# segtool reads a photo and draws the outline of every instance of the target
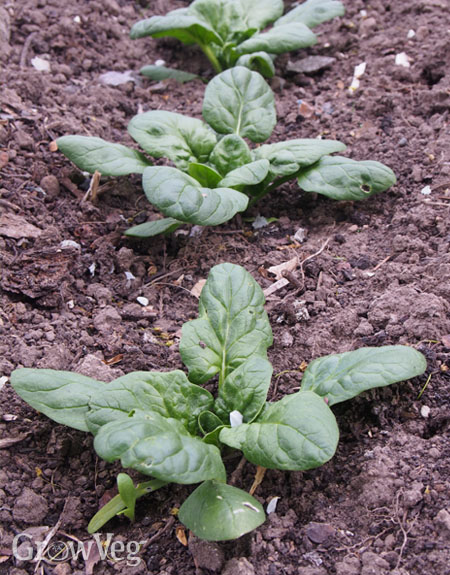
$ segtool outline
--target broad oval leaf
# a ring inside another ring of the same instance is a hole
[[[189,14],[197,17],[207,24],[208,28],[213,30],[221,39],[222,43],[231,42],[240,38],[246,31],[248,27],[245,21],[245,14],[239,1],[221,0],[195,0],[189,7]]]
[[[178,519],[199,538],[214,541],[229,540],[238,538],[256,528],[265,521],[265,513],[260,503],[246,492],[235,487],[215,481],[207,481],[198,487],[188,498],[179,509]]]
[[[157,158],[166,157],[173,161],[177,167],[186,171],[190,162],[206,162],[217,141],[214,133],[200,120],[172,112],[151,110],[133,117],[128,126],[128,132],[148,153]]]
[[[267,78],[272,78],[275,74],[275,69],[273,59],[271,55],[265,52],[261,51],[249,54],[245,54],[239,57],[236,63],[236,66],[243,66],[258,72],[263,76]]]
[[[106,141],[100,138],[72,135],[59,137],[56,141],[59,150],[81,170],[86,172],[93,173],[97,171],[106,176],[121,176],[136,173],[142,173],[151,163],[143,154],[139,152],[120,144],[112,143]]]
[[[213,188],[218,187],[219,182],[222,178],[218,172],[212,168],[204,164],[194,163],[190,163],[188,170],[189,175],[198,181],[200,185],[209,188]]]
[[[159,208],[163,214],[183,222],[187,222],[199,225],[219,225],[230,219],[237,213],[246,210],[248,203],[248,196],[230,188],[221,188],[211,189],[202,187],[195,179],[177,169],[169,167],[156,166],[145,170],[143,177],[143,187],[148,200]]]
[[[294,139],[275,143],[263,145],[255,149],[252,153],[254,160],[263,159],[267,159],[270,163],[270,172],[276,176],[284,176],[294,174],[304,167],[314,164],[322,157],[326,155],[345,150],[346,146],[341,142],[332,140],[310,139]]]
[[[224,175],[233,170],[252,161],[252,157],[250,149],[245,141],[239,136],[233,134],[224,136],[217,144],[211,154],[209,160],[223,176]]]
[[[262,289],[250,274],[240,266],[227,263],[213,267],[203,288],[199,301],[199,318],[183,324],[180,352],[184,364],[188,367],[190,380],[201,385],[219,372],[219,386],[231,372],[249,358],[254,356],[267,358],[267,349],[272,343],[272,334],[268,318],[263,306],[265,301]]]
[[[231,412],[237,410],[242,414],[244,423],[250,423],[261,411],[266,401],[268,390],[270,386],[273,369],[269,361],[260,357],[248,359],[227,376],[223,384],[219,389],[219,394],[215,404],[215,413],[221,418],[224,423],[229,424],[229,416]]]
[[[181,83],[185,83],[193,80],[199,78],[199,76],[195,74],[189,73],[184,71],[157,65],[148,65],[140,68],[140,73],[145,76],[154,81],[160,81],[168,79],[174,79]]]
[[[139,238],[146,238],[158,235],[171,233],[177,229],[183,223],[173,218],[164,218],[137,225],[130,228],[124,232],[124,236]]]
[[[237,0],[242,6],[248,28],[255,28],[259,30],[264,29],[269,24],[280,18],[283,13],[284,8],[284,4],[282,0]]]
[[[427,365],[425,357],[419,352],[410,347],[398,345],[396,346],[385,346],[377,348],[362,348],[355,351],[321,357],[311,362],[303,375],[301,390],[310,390],[327,399],[329,406],[344,401],[372,388],[385,386],[421,375],[426,369]]]
[[[333,199],[351,201],[364,199],[387,189],[396,183],[396,178],[394,172],[386,166],[376,161],[356,161],[345,157],[336,156],[332,157],[325,157],[301,173],[298,177],[298,184],[304,191],[318,193]]]
[[[327,462],[334,454],[338,443],[339,431],[334,415],[322,398],[311,391],[301,391],[301,392],[290,395],[275,403],[268,404],[256,421],[233,428],[224,428],[220,433],[220,441],[232,447],[242,450],[246,458],[252,463],[271,469],[294,470],[305,470],[317,467]]]
[[[136,413],[133,417],[113,421],[101,427],[94,441],[94,447],[100,457],[110,462],[120,459],[123,467],[129,467],[160,480],[185,484],[197,483],[209,479],[225,480],[226,474],[219,449],[215,445],[207,444],[197,437],[191,436],[180,421],[163,417],[155,413]]]
[[[35,369],[23,368],[14,371],[11,375],[11,384],[19,396],[36,410],[57,422],[82,431],[89,431],[85,417],[89,409],[90,397],[97,393],[104,393],[105,384],[101,382],[77,373],[45,369]]]
[[[248,138],[254,142],[261,142],[267,139],[271,134],[276,122],[276,115],[274,97],[270,88],[261,75],[239,65],[218,75],[210,81],[206,89],[203,106],[203,115],[205,119],[219,134],[235,134]]]
[[[317,41],[316,35],[305,25],[301,23],[291,23],[271,28],[268,32],[256,34],[236,47],[237,54],[248,54],[261,51],[274,54],[280,54],[314,45]]]
[[[345,9],[342,3],[336,0],[307,0],[307,1],[298,6],[277,20],[273,25],[278,26],[298,22],[302,23],[310,28],[314,27],[323,22],[345,14]]]
[[[222,43],[220,36],[203,20],[189,10],[189,8],[183,8],[174,10],[163,16],[154,16],[150,18],[139,21],[133,25],[129,36],[134,39],[150,36],[155,38],[168,37],[173,37],[187,44],[191,44],[197,42],[209,44],[210,43]]]
[[[202,412],[211,408],[214,401],[212,395],[206,390],[190,382],[182,371],[177,370],[170,372],[133,372],[118,378],[102,388],[100,393],[92,395],[89,406],[90,410],[86,418],[89,429],[93,434],[97,433],[100,427],[114,420],[127,418],[130,412],[140,409],[158,414],[165,417],[178,419],[192,433],[198,433],[198,417]]]
[[[223,187],[229,187],[253,185],[258,184],[264,180],[269,172],[270,164],[268,160],[262,159],[250,163],[235,169],[228,173],[225,178],[220,181],[219,185]]]

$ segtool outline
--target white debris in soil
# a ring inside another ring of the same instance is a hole
[[[132,70],[128,70],[124,72],[111,71],[103,74],[99,76],[99,82],[106,85],[117,86],[124,84],[128,82],[137,82],[134,76],[134,72]]]
[[[50,63],[49,61],[39,57],[40,56],[35,56],[31,61],[32,66],[38,71],[45,72],[50,72],[51,70]]]
[[[276,511],[276,509],[278,501],[281,498],[278,496],[274,496],[270,501],[267,506],[266,511],[268,515]]]
[[[165,66],[166,63],[165,60],[159,59],[155,61],[155,65],[158,66]]]
[[[0,390],[2,389],[7,382],[8,381],[8,377],[7,376],[4,376],[0,377]]]
[[[352,81],[352,82],[349,88],[349,92],[354,92],[358,89],[360,85],[360,81],[359,80],[365,72],[366,70],[366,62],[363,62],[354,67],[354,73]]]
[[[127,281],[131,281],[136,279],[136,277],[129,271],[125,271],[125,276],[127,280]]]
[[[94,276],[96,268],[96,264],[95,262],[91,264],[88,269],[92,277],[93,276]]]
[[[431,193],[431,187],[428,185],[423,188],[422,189],[420,193],[424,195],[430,195]]]
[[[230,416],[230,424],[232,428],[241,425],[243,422],[243,415],[237,410],[235,410],[230,413],[229,418]]]
[[[426,419],[429,417],[431,410],[429,406],[425,405],[424,404],[421,408],[420,413],[423,418]]]
[[[73,19],[73,20],[76,24],[80,24],[81,23],[81,19],[80,16],[76,15]]]
[[[410,29],[407,34],[407,38],[410,39],[414,38],[416,35],[415,31],[412,29]]]
[[[252,222],[252,227],[256,230],[267,226],[268,224],[268,222],[266,218],[262,216],[258,215],[255,219],[253,223]]]
[[[307,235],[307,229],[303,228],[299,228],[295,233],[293,237],[294,240],[300,244],[305,242]]]
[[[72,240],[62,240],[60,244],[60,248],[63,249],[73,247],[73,248],[81,250],[81,245],[78,243]]]
[[[395,55],[395,64],[403,67],[408,68],[410,67],[410,63],[409,58],[405,52],[402,52]]]
[[[149,301],[146,297],[142,296],[140,296],[136,298],[136,300],[137,302],[144,307],[148,306],[149,305]]]

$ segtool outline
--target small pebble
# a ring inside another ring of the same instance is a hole
[[[398,143],[399,147],[403,147],[406,146],[408,141],[406,141],[408,140],[404,137],[400,139]]]
[[[422,417],[426,419],[429,417],[431,410],[427,405],[423,405],[421,408],[420,412]]]

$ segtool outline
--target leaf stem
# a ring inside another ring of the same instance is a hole
[[[254,204],[264,197],[269,193],[284,183],[289,181],[297,176],[297,173],[281,177],[275,180],[271,184],[264,188],[257,194],[251,199],[248,205],[248,208],[252,207]]]
[[[221,73],[223,70],[221,65],[215,54],[210,46],[200,43],[199,44],[200,47],[211,63],[216,73]]]

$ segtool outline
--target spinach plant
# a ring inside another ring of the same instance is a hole
[[[181,357],[188,370],[188,377],[183,371],[130,373],[109,383],[104,383],[76,373],[39,369],[20,369],[13,372],[11,382],[17,393],[34,408],[58,422],[95,435],[94,448],[99,456],[109,462],[120,460],[122,466],[152,476],[151,480],[135,486],[129,476],[123,473],[118,476],[119,494],[95,515],[88,528],[91,532],[98,530],[109,518],[121,513],[132,519],[138,498],[169,483],[200,484],[181,506],[178,517],[183,524],[201,538],[212,540],[234,539],[255,528],[264,521],[264,511],[259,502],[244,491],[227,484],[222,452],[229,447],[242,451],[248,461],[269,469],[292,470],[308,470],[324,464],[334,455],[338,441],[338,426],[330,407],[371,388],[385,386],[423,373],[427,366],[423,355],[410,347],[394,346],[371,348],[322,357],[311,362],[304,373],[300,390],[274,402],[266,401],[273,371],[266,352],[272,342],[272,333],[264,305],[264,294],[254,278],[240,266],[227,263],[212,268],[199,300],[199,317],[183,325],[180,346]],[[216,397],[202,386],[216,376],[218,381]]]
[[[395,183],[395,175],[389,168],[375,161],[358,161],[330,154],[345,150],[345,145],[339,141],[316,139],[294,139],[250,148],[245,138],[257,144],[268,139],[276,123],[276,113],[273,93],[260,74],[239,66],[226,71],[215,77],[206,88],[203,106],[203,116],[206,122],[176,113],[152,110],[135,116],[129,123],[128,132],[147,153],[156,158],[168,158],[175,166],[152,166],[145,155],[123,145],[110,143],[98,138],[79,136],[63,136],[56,141],[59,149],[82,170],[92,173],[97,171],[106,176],[121,176],[133,173],[143,173],[143,188],[148,199],[168,217],[133,227],[125,233],[130,236],[147,237],[174,230],[184,222],[203,226],[222,224],[292,178],[296,178],[300,187],[306,192],[314,192],[338,200],[361,200],[386,189]]]
[[[274,60],[277,55],[313,45],[317,42],[317,37],[310,29],[323,22],[344,14],[344,8],[341,2],[334,0],[308,0],[287,13],[283,16],[284,6],[282,0],[195,0],[189,7],[171,11],[164,16],[155,16],[138,22],[131,28],[131,38],[154,37],[173,37],[186,44],[197,44],[207,57],[216,73],[235,66],[245,66],[258,71],[268,78],[274,76]],[[146,66],[140,71],[153,79],[161,79],[161,68],[157,66]],[[168,77],[173,77],[172,69],[164,69]],[[268,30],[264,31],[270,24],[274,25]]]

